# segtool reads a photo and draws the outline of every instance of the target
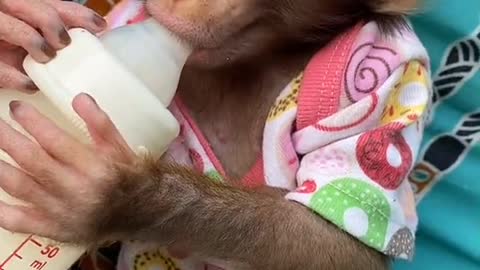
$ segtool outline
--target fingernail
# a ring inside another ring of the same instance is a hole
[[[65,46],[70,44],[71,42],[71,38],[68,33],[65,29],[61,29],[63,30],[60,30],[59,35],[60,40],[63,45],[65,45]]]
[[[33,81],[29,81],[26,83],[24,88],[27,90],[34,92],[38,91],[39,89]]]
[[[15,110],[19,108],[18,107],[22,104],[19,101],[15,100],[13,102],[12,100],[9,104],[10,111],[13,113],[15,113]]]
[[[82,93],[87,97],[88,97],[93,104],[98,107],[98,105],[96,101],[92,96],[87,93]]]
[[[56,52],[48,43],[44,42],[41,46],[42,53],[43,51],[45,54],[46,55],[50,58],[54,58],[56,56]]]
[[[98,14],[94,14],[93,19],[93,23],[94,21],[95,25],[101,28],[105,28],[107,25],[107,23],[105,19],[99,15]]]

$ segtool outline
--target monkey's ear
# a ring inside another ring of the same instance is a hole
[[[416,10],[420,4],[421,0],[382,0],[378,1],[375,7],[375,11],[378,13],[382,14],[386,14],[401,15],[408,14]]]

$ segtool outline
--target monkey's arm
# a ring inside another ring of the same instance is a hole
[[[274,189],[248,190],[215,182],[207,177],[184,168],[159,162],[149,162],[143,167],[133,170],[122,170],[121,181],[127,184],[122,189],[126,192],[112,193],[111,199],[105,204],[109,208],[98,212],[109,214],[98,219],[107,221],[103,227],[105,231],[98,234],[105,235],[112,233],[126,240],[135,239],[158,242],[165,245],[176,244],[188,247],[192,247],[192,251],[205,256],[240,262],[258,269],[386,269],[386,259],[378,253],[367,247],[299,204],[287,200],[283,197],[284,191]]]

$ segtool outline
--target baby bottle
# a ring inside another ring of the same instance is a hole
[[[8,104],[13,100],[22,100],[30,103],[46,116],[67,132],[84,143],[90,143],[90,138],[84,123],[72,108],[73,98],[83,92],[90,94],[109,116],[131,148],[139,154],[148,153],[154,157],[160,157],[179,133],[179,124],[167,109],[175,93],[182,68],[191,52],[191,48],[152,19],[148,19],[143,22],[118,28],[104,34],[99,38],[83,29],[72,29],[68,31],[73,41],[70,45],[59,51],[54,59],[45,64],[38,63],[28,55],[24,61],[24,69],[41,91],[33,95],[28,95],[14,90],[0,89],[0,117],[20,132],[30,137],[9,115]],[[62,244],[33,235],[17,234],[0,229],[0,270],[67,270],[86,250],[81,247]],[[11,197],[0,189],[0,200],[12,204],[25,204],[23,202]],[[0,151],[0,159],[16,166],[18,165],[4,152]]]

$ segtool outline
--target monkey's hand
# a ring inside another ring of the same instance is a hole
[[[89,244],[99,240],[109,240],[114,236],[104,230],[103,218],[97,213],[102,213],[113,191],[118,187],[120,178],[114,176],[116,168],[133,166],[136,161],[136,156],[129,148],[107,116],[88,95],[83,94],[76,97],[73,104],[74,109],[86,123],[94,143],[88,146],[79,142],[60,129],[28,104],[14,101],[10,105],[12,116],[38,143],[23,135],[0,119],[0,149],[6,152],[14,159],[21,169],[0,160],[0,187],[10,195],[27,203],[23,205],[12,205],[0,201],[0,226],[10,231],[35,234],[61,241]]]

